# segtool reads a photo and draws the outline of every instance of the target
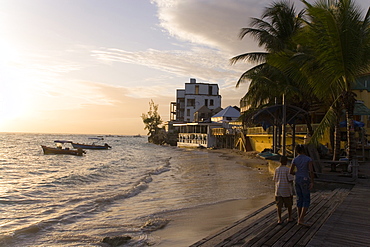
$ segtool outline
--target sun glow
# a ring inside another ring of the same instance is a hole
[[[23,84],[15,81],[11,79],[8,84],[2,86],[0,100],[0,122],[18,117],[27,112],[28,104],[27,100],[28,98],[25,88]]]
[[[29,105],[28,101],[30,93],[28,89],[27,81],[28,81],[26,74],[22,72],[22,70],[18,68],[18,53],[14,50],[9,48],[9,46],[2,46],[0,49],[0,69],[1,77],[0,104],[0,124],[7,120],[16,118],[27,112]]]

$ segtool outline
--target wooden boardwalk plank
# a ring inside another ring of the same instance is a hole
[[[225,238],[230,237],[231,233],[246,226],[248,226],[254,221],[259,219],[265,215],[271,212],[271,210],[275,209],[274,205],[276,204],[272,202],[257,210],[251,214],[240,220],[234,223],[234,224],[219,231],[214,234],[207,237],[197,242],[190,246],[190,247],[207,246],[214,246],[218,243],[222,242]]]
[[[341,191],[337,193],[334,197],[335,197],[332,203],[328,203],[327,207],[325,211],[322,210],[322,213],[314,216],[317,218],[310,228],[310,229],[305,235],[301,237],[297,243],[297,245],[303,246],[307,245],[307,244],[317,232],[326,221],[333,213],[337,207],[341,204],[345,197],[348,195],[349,191],[345,191]]]
[[[260,246],[263,244],[268,244],[265,246],[269,246],[276,242],[280,237],[294,226],[295,226],[295,222],[293,223],[286,223],[281,226],[279,230],[275,223],[270,224],[270,226],[263,231],[257,236],[253,238],[246,242],[244,246]],[[288,217],[287,210],[285,210],[282,215],[283,220],[287,220]],[[297,218],[297,211],[295,207],[293,207],[293,212],[292,214],[293,218]],[[316,194],[312,194],[312,201],[316,201],[320,195]],[[276,216],[276,211],[275,214]]]
[[[253,246],[251,245],[260,246],[265,245],[270,246],[292,227],[299,229],[300,227],[292,223],[281,225],[276,225],[276,207],[274,207],[273,210],[255,222],[252,223],[248,226],[239,230],[239,231],[235,233],[215,246],[219,247],[224,246],[239,246],[244,243],[243,247],[244,246]],[[312,194],[312,203],[313,205],[311,209],[312,211],[316,206],[320,207],[320,202],[322,205],[322,201],[326,202],[328,197],[333,195],[333,192],[321,192]],[[287,219],[287,211],[285,210],[283,214],[283,219]],[[271,243],[266,243],[272,239],[276,239]],[[293,210],[294,217],[296,217],[296,210]]]
[[[242,244],[243,243],[245,238],[249,237],[253,237],[257,235],[272,222],[276,219],[276,211],[275,206],[265,217],[252,223],[251,225],[242,229],[238,232],[230,237],[230,238],[226,239],[221,243],[220,244],[215,246],[216,247],[221,247],[234,246],[238,244]]]
[[[307,214],[306,220],[313,225],[309,228],[300,226],[295,223],[285,223],[281,225],[277,225],[276,207],[274,202],[267,205],[229,227],[223,229],[215,234],[205,238],[190,246],[193,247],[206,247],[210,246],[215,247],[260,246],[282,246],[286,247],[291,246],[311,246],[309,247],[332,246],[370,246],[370,199],[369,195],[370,185],[366,186],[357,184],[351,191],[347,189],[336,189],[332,191],[321,191],[311,194],[311,205]],[[282,215],[285,220],[287,219],[287,210],[284,210]],[[296,209],[294,206],[293,214],[296,219]]]
[[[265,239],[266,235],[268,235],[266,239],[271,239],[271,237],[274,237],[277,232],[281,232],[285,230],[286,230],[286,225],[277,225],[276,222],[277,215],[276,214],[276,208],[275,206],[275,210],[271,212],[271,214],[268,220],[262,224],[251,233],[250,231],[246,231],[241,234],[238,235],[237,239],[235,239],[227,244],[222,246],[235,246],[236,244],[240,244],[244,242],[243,246],[251,246],[256,240],[260,240],[261,238]],[[284,215],[283,213],[283,219],[287,219],[287,214],[286,210]],[[292,212],[296,215],[296,209]],[[318,196],[316,195],[315,194],[314,198]],[[293,225],[295,224],[291,224],[289,225]]]
[[[313,201],[306,216],[307,221],[314,225],[319,217],[326,213],[325,211],[329,208],[333,201],[332,198],[338,194],[338,189],[329,194],[320,194],[320,196],[317,200]],[[270,244],[273,246],[295,246],[300,239],[310,230],[314,232],[312,234],[316,233],[315,228],[310,228],[299,226],[295,226],[281,237],[277,240],[275,244]],[[323,212],[319,213],[321,209]]]
[[[357,184],[351,191],[345,200],[337,209],[329,219],[323,225],[320,230],[312,239],[307,246],[315,246],[313,247],[322,246],[370,246],[370,221],[369,223],[370,215],[370,199],[368,195],[369,194],[370,186],[366,185]]]

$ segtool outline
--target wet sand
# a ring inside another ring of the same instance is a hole
[[[155,246],[168,247],[166,246],[177,247],[189,246],[229,226],[271,202],[274,200],[274,194],[273,193],[244,200],[236,200],[184,210],[169,214],[171,220],[166,227],[153,233],[156,240]],[[255,157],[256,153],[251,152],[247,153],[231,150],[223,149],[221,150],[215,150],[215,152],[221,153],[221,157],[227,160],[239,163],[259,170],[270,179],[272,179],[272,170],[276,164],[268,166],[268,161]],[[313,192],[321,190],[332,190],[336,188],[344,188],[351,189],[353,185],[342,183],[315,181],[315,186]],[[361,164],[360,171],[361,176],[370,177],[369,163]],[[360,184],[364,181],[359,180]]]
[[[188,246],[222,229],[231,225],[235,222],[241,219],[269,203],[273,200],[273,196],[267,195],[265,196],[257,197],[253,199],[243,200],[238,200],[220,203],[214,205],[204,206],[175,213],[170,216],[171,220],[166,227],[153,233],[158,242],[155,246],[159,246],[164,247],[164,246],[181,247]]]
[[[259,196],[250,199],[240,200],[233,200],[210,205],[206,205],[184,210],[173,212],[167,215],[171,221],[163,228],[152,233],[156,243],[154,246],[158,246],[165,247],[169,246],[173,247],[188,246],[228,226],[250,214],[274,200],[273,192],[270,194]],[[261,171],[268,179],[273,176],[268,172],[267,162],[259,158],[255,157],[255,153],[241,153],[237,151],[224,149],[220,150],[211,150],[220,154],[223,159],[252,167]]]

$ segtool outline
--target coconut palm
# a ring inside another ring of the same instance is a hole
[[[240,34],[242,40],[246,35],[250,35],[258,41],[259,46],[264,48],[266,52],[252,52],[243,54],[236,56],[231,59],[232,64],[242,61],[257,63],[257,65],[243,73],[236,84],[237,88],[242,83],[250,81],[250,85],[248,91],[242,100],[248,102],[252,108],[259,109],[261,105],[272,104],[284,94],[287,101],[308,111],[315,97],[311,92],[310,87],[306,85],[303,86],[294,82],[290,76],[275,65],[268,61],[277,54],[289,51],[295,53],[298,45],[294,42],[293,38],[301,29],[304,11],[297,12],[293,4],[288,1],[273,2],[269,7],[267,7],[260,18],[252,18],[251,24],[252,28],[242,28]],[[307,121],[310,132],[312,132],[309,119]]]
[[[242,61],[247,61],[259,64],[242,74],[237,83],[236,86],[248,80],[255,74],[256,70],[260,70],[267,66],[266,64],[267,56],[271,53],[282,51],[282,50],[294,48],[294,44],[292,44],[292,37],[300,28],[302,23],[300,19],[303,15],[302,11],[297,14],[293,4],[291,4],[287,1],[280,1],[272,4],[266,8],[261,18],[252,18],[251,24],[252,28],[242,28],[239,36],[242,40],[246,35],[250,35],[258,41],[259,46],[264,48],[266,52],[254,52],[242,54],[234,57],[230,60],[232,64]]]
[[[275,102],[275,99],[280,99],[283,94],[289,102],[306,110],[308,109],[315,97],[312,95],[310,87],[305,85],[296,84],[288,74],[273,63],[269,63],[269,60],[277,54],[287,52],[296,53],[297,45],[293,38],[300,32],[302,25],[302,19],[304,11],[297,12],[293,4],[288,1],[273,2],[269,7],[266,8],[260,19],[258,18],[252,18],[251,24],[252,28],[242,28],[240,34],[242,40],[246,35],[250,35],[258,41],[259,46],[264,48],[266,52],[252,52],[239,55],[234,57],[230,60],[232,64],[242,61],[257,63],[257,65],[243,73],[236,84],[237,88],[242,83],[250,81],[250,85],[248,91],[242,99],[248,102],[253,108],[257,108],[262,105]]]
[[[352,86],[358,76],[365,73],[369,72],[370,66],[370,13],[369,9],[364,17],[359,7],[355,4],[353,0],[319,0],[313,4],[309,4],[306,0],[301,0],[306,6],[307,15],[309,19],[306,21],[307,29],[304,35],[307,45],[310,50],[310,59],[307,60],[302,67],[307,76],[315,94],[322,99],[330,95],[333,101],[329,111],[322,122],[319,130],[315,132],[316,137],[320,136],[325,128],[333,124],[333,119],[341,105],[346,109],[348,149],[347,155],[351,159],[355,154],[353,115],[355,99],[355,95],[352,91]]]
[[[299,44],[297,51],[286,51],[277,53],[269,56],[268,63],[274,66],[287,75],[295,82],[298,92],[295,96],[294,102],[304,102],[311,105],[301,108],[310,109],[314,112],[318,110],[327,112],[321,125],[316,130],[311,142],[318,146],[320,139],[328,129],[329,126],[331,131],[330,137],[335,137],[330,139],[331,143],[334,148],[334,154],[333,159],[337,159],[339,157],[340,149],[340,132],[339,127],[340,117],[343,109],[335,93],[326,91],[324,95],[321,90],[316,90],[310,85],[310,81],[312,78],[312,71],[316,70],[319,67],[312,52],[310,42],[307,38],[306,32],[308,28],[303,28],[294,39],[297,44]],[[313,130],[310,130],[309,134],[313,134]],[[305,121],[309,122],[310,118]]]

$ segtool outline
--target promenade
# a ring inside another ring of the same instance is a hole
[[[353,188],[338,185],[336,189],[330,190],[323,190],[317,191],[311,194],[311,205],[307,214],[306,219],[311,225],[311,227],[297,226],[296,222],[288,223],[286,209],[283,213],[283,218],[286,222],[281,225],[277,225],[276,207],[273,201],[251,214],[229,226],[191,245],[191,247],[262,246],[305,246],[316,247],[323,246],[327,247],[356,246],[370,246],[370,164],[360,164],[359,174],[361,178],[355,180]],[[297,218],[296,209],[294,206],[293,210],[295,219]],[[333,184],[330,186],[337,186]]]

